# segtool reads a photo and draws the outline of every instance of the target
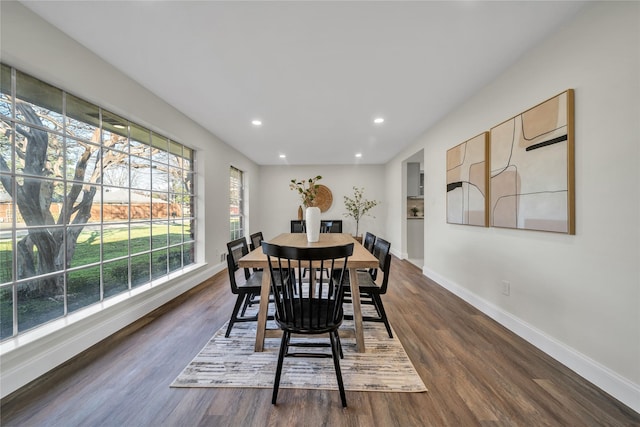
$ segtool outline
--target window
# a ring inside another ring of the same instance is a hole
[[[244,227],[243,196],[243,172],[232,166],[230,169],[230,240],[234,240],[245,236]]]
[[[194,171],[194,153],[191,149],[119,116],[0,63],[0,339],[5,339],[182,269],[195,262]]]

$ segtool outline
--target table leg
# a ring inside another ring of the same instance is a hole
[[[266,327],[270,290],[270,273],[268,268],[264,268],[262,276],[262,280],[260,296],[260,301],[257,326],[256,339],[254,351],[259,352],[263,351]]]
[[[355,330],[356,344],[356,351],[360,353],[365,353],[365,348],[362,315],[360,298],[359,289],[357,269],[352,268],[349,269],[353,310],[353,317]]]

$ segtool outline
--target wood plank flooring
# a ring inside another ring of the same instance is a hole
[[[293,390],[281,389],[277,407],[271,404],[271,389],[175,389],[168,386],[228,318],[235,298],[230,293],[227,273],[224,271],[1,401],[1,425],[7,426],[404,426],[640,426],[640,415],[625,406],[422,275],[419,269],[408,262],[393,258],[389,292],[383,297],[391,324],[429,390],[425,393],[401,393],[347,392],[348,408],[342,409],[338,391]]]

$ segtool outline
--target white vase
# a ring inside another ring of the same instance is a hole
[[[308,242],[318,242],[319,240],[320,229],[321,221],[320,216],[321,212],[319,207],[307,207],[305,211],[306,233]]]

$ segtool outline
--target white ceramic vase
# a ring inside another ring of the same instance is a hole
[[[308,242],[318,242],[319,240],[320,229],[321,221],[320,216],[321,212],[319,207],[307,207],[305,211],[306,233]]]

